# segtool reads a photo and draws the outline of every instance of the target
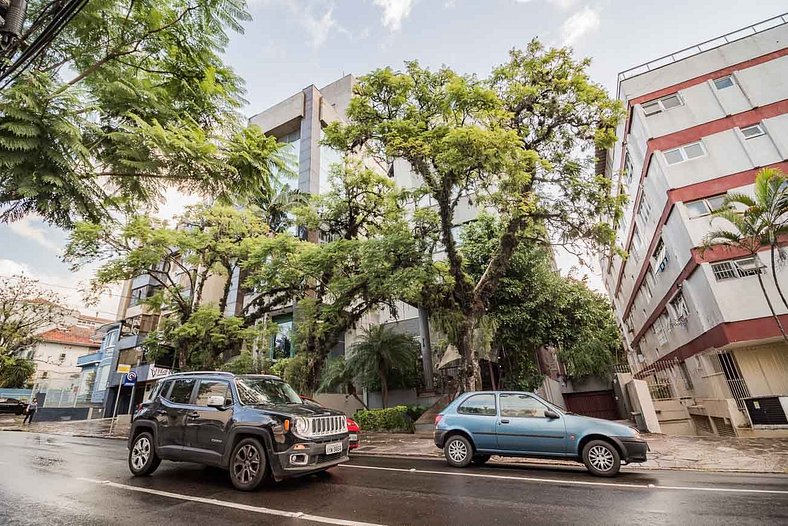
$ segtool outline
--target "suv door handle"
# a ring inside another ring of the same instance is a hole
[[[200,417],[200,413],[199,413],[196,411],[193,412],[186,416],[191,419],[196,419]]]
[[[501,421],[500,419],[500,424],[508,424],[509,422],[509,420],[507,419],[502,419]]]

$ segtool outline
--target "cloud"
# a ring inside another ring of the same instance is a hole
[[[401,27],[403,20],[409,16],[414,2],[414,0],[374,0],[375,4],[383,9],[382,24],[391,31],[398,31]]]
[[[571,16],[563,23],[561,27],[562,45],[567,46],[573,45],[585,36],[599,28],[600,22],[600,18],[598,13],[587,5],[585,7]]]
[[[312,40],[312,44],[314,48],[320,48],[326,41],[332,29],[338,26],[333,16],[333,5],[328,7],[322,16],[314,16],[309,8],[304,10],[299,18],[300,21],[309,34]]]
[[[551,4],[561,9],[565,10],[570,8],[577,4],[579,0],[546,0]],[[530,3],[535,0],[514,0],[518,3]]]
[[[63,247],[52,241],[47,235],[47,231],[43,228],[38,227],[33,224],[33,218],[27,216],[19,220],[8,224],[8,228],[16,235],[29,239],[37,243],[49,251],[60,254]]]

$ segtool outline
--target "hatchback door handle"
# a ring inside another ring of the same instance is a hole
[[[501,421],[500,419],[500,424],[508,424],[509,422],[509,420],[507,419],[502,419]]]
[[[197,411],[190,413],[188,416],[188,418],[192,419],[196,419],[200,417],[200,415]]]

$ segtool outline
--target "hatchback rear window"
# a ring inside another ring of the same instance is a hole
[[[491,416],[495,416],[496,412],[495,395],[491,394],[481,394],[471,396],[467,399],[458,407],[457,412],[461,414]]]

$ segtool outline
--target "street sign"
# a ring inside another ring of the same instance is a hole
[[[125,364],[118,364],[116,371],[116,372],[120,374],[125,374],[131,371],[131,365]]]
[[[124,387],[133,386],[136,384],[137,378],[137,373],[134,371],[129,371],[124,377],[123,381],[123,385]]]

